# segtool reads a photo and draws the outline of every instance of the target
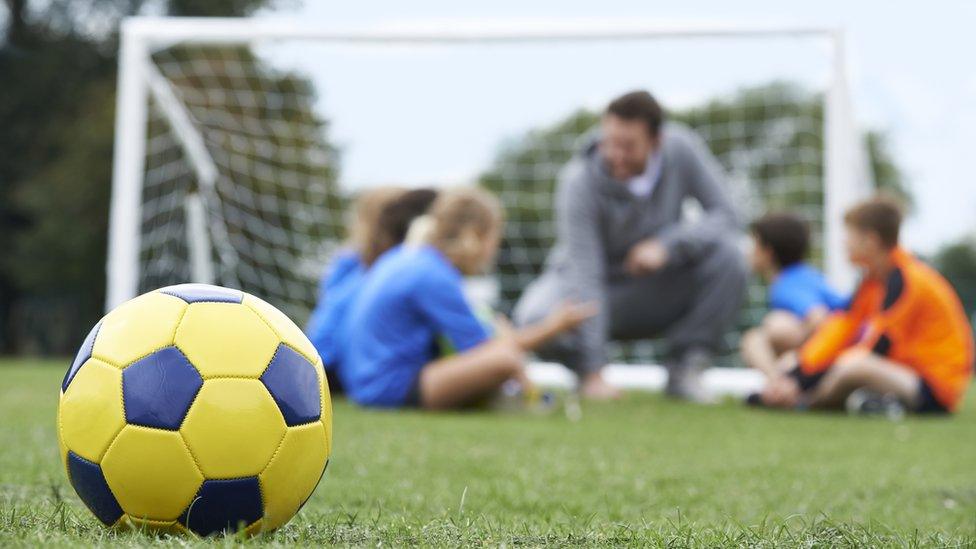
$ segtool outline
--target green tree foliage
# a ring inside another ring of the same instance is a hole
[[[5,252],[0,258],[0,352],[43,352],[70,353],[100,315],[103,302],[114,111],[117,43],[116,32],[120,18],[149,10],[155,13],[234,16],[248,14],[271,3],[267,0],[4,0],[5,14],[0,6],[0,120],[5,128],[0,134],[0,248]]]
[[[971,318],[976,318],[976,235],[945,246],[933,257],[933,264],[950,282],[959,294],[968,313]]]

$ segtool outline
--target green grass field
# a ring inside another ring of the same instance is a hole
[[[621,403],[584,406],[583,420],[573,423],[561,416],[542,417],[484,413],[442,414],[370,412],[339,401],[335,408],[335,449],[329,470],[305,510],[282,530],[246,543],[276,545],[499,545],[836,546],[976,546],[976,402],[954,419],[910,419],[899,423],[837,415],[800,415],[752,410],[733,403],[700,408],[649,395],[632,395]],[[63,362],[0,361],[0,546],[81,545],[232,545],[242,541],[231,536],[205,541],[176,537],[154,537],[137,532],[119,533],[102,528],[75,496],[58,462],[54,421]]]

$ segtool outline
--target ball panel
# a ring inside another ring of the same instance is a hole
[[[122,399],[122,372],[118,369],[92,357],[81,367],[66,391],[61,397],[58,411],[59,427],[64,445],[79,456],[94,462],[99,462],[109,445],[125,424],[125,418]]]
[[[270,362],[279,344],[279,338],[250,308],[236,304],[228,303],[200,302],[190,305],[177,331],[175,341],[177,346],[197,369],[204,379],[225,376],[258,378]]]
[[[119,520],[123,512],[107,483],[98,464],[83,458],[74,453],[69,451],[67,458],[67,466],[69,474],[69,480],[80,498],[96,517],[105,524],[111,526]]]
[[[256,477],[220,480],[208,480],[204,482],[192,504],[188,506],[178,521],[198,535],[205,536],[224,531],[236,531],[247,527],[261,518],[263,514],[263,507],[259,483]]]
[[[325,429],[327,446],[327,454],[331,456],[332,444],[332,413],[333,415],[331,395],[326,377],[320,361],[316,366],[316,371],[319,378],[319,382],[321,401],[321,406],[320,421]]]
[[[129,516],[159,521],[176,520],[191,501],[204,479],[178,432],[127,425],[112,444],[101,463],[107,481],[123,509]]]
[[[252,537],[261,533],[265,531],[271,531],[265,528],[263,519],[260,519],[248,526],[245,530],[245,534]]]
[[[170,534],[175,535],[188,533],[185,527],[177,521],[158,521],[133,517],[125,514],[117,526],[135,531],[156,534]]]
[[[158,290],[160,292],[177,297],[188,303],[205,302],[216,302],[241,303],[244,293],[238,290],[206,284],[194,283],[190,283],[166,287]]]
[[[94,356],[107,362],[123,368],[134,361],[162,348],[172,345],[174,333],[187,306],[185,302],[175,297],[152,291],[128,301],[106,315],[102,322],[92,350]]]
[[[323,472],[328,458],[327,435],[323,425],[319,422],[289,428],[276,454],[268,466],[259,476],[265,503],[265,530],[277,529],[287,522],[310,496]]]
[[[243,303],[252,309],[264,319],[278,335],[283,342],[300,353],[313,364],[320,360],[318,353],[303,331],[287,316],[269,303],[249,294],[245,294]]]
[[[203,383],[201,376],[180,351],[175,347],[167,347],[133,363],[123,373],[123,390],[126,419],[128,423],[142,426],[174,430],[178,429],[193,400]]]
[[[206,380],[185,419],[180,431],[203,474],[209,479],[227,479],[256,475],[264,469],[280,443],[287,429],[283,416],[271,396],[259,380],[222,378]]]
[[[98,332],[101,325],[101,320],[92,329],[86,337],[81,346],[72,363],[69,367],[62,381],[62,392],[66,391],[73,378],[82,365],[92,356],[92,349]]]
[[[297,352],[286,345],[281,344],[268,367],[262,375],[261,379],[282,412],[287,425],[292,426],[319,421],[321,411],[320,386],[318,375],[314,365]]]

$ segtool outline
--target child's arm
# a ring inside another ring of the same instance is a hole
[[[549,340],[564,332],[575,328],[583,322],[597,314],[599,308],[595,302],[591,302],[580,304],[567,302],[562,304],[555,310],[542,320],[536,323],[517,330],[514,335],[516,342],[523,351],[530,351],[536,349]]]
[[[807,337],[815,331],[820,325],[830,315],[830,311],[825,305],[816,305],[809,309],[803,319],[805,334]]]

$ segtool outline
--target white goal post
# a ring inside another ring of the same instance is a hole
[[[185,230],[191,277],[200,282],[215,282],[212,256],[233,262],[236,249],[227,241],[225,225],[206,213],[216,199],[214,188],[218,170],[194,121],[154,62],[152,55],[176,44],[200,46],[242,46],[288,40],[357,45],[420,44],[506,44],[559,42],[598,43],[641,40],[729,37],[795,37],[822,41],[830,50],[830,75],[824,92],[823,117],[823,233],[824,262],[829,278],[841,287],[851,288],[855,276],[843,258],[840,225],[842,209],[869,192],[872,186],[868,162],[852,109],[842,29],[780,25],[668,25],[633,21],[615,24],[496,22],[437,29],[435,25],[400,26],[397,30],[345,28],[302,21],[263,19],[132,17],[122,23],[108,257],[106,309],[110,309],[138,294],[140,287],[140,259],[150,102],[162,113],[195,181],[195,191],[185,197]]]

